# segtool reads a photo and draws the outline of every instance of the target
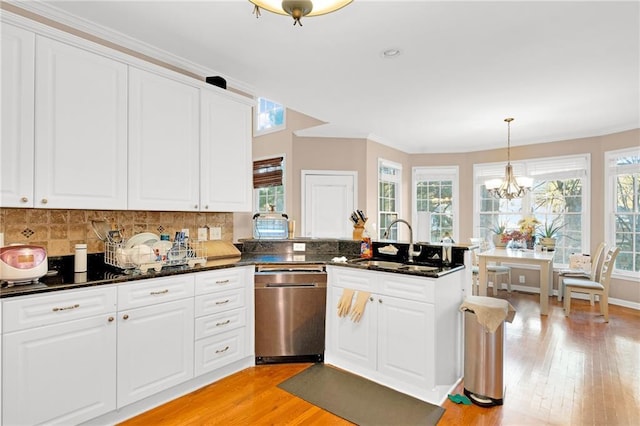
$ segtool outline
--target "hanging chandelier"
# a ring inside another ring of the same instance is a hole
[[[520,198],[524,196],[526,192],[530,190],[533,182],[531,178],[525,177],[514,177],[513,168],[510,162],[510,123],[515,119],[511,118],[507,118],[503,120],[508,124],[508,144],[507,153],[508,161],[505,170],[505,176],[503,180],[499,179],[493,179],[485,182],[485,187],[492,196],[499,199],[506,199],[510,200],[516,198]]]
[[[308,0],[248,0],[255,5],[254,10],[256,17],[260,17],[260,8],[264,9],[277,14],[288,15],[292,17],[294,21],[293,25],[299,24],[302,27],[301,18],[307,16],[311,17],[326,14],[337,10],[351,3],[354,0],[316,0],[312,1]]]

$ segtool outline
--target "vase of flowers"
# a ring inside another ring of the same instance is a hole
[[[498,248],[502,248],[506,247],[508,241],[503,242],[503,237],[506,231],[506,226],[503,224],[496,224],[491,230],[491,231],[494,235],[493,236],[493,240],[494,246]]]

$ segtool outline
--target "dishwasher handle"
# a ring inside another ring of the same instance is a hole
[[[312,283],[265,283],[263,287],[266,288],[310,288],[319,287],[318,283],[314,282],[310,282]]]

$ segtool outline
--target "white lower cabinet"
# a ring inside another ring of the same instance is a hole
[[[328,292],[325,362],[347,370],[421,399],[437,404],[441,403],[442,395],[460,379],[460,350],[458,330],[460,325],[457,307],[461,302],[461,293],[453,277],[433,279],[398,274],[328,266]],[[370,293],[364,312],[359,322],[353,322],[349,316],[337,317],[337,307],[345,289],[355,290],[351,301],[354,307],[359,292],[365,291]],[[443,328],[448,335],[438,332],[439,321],[451,322]]]
[[[3,302],[2,371],[2,424],[7,425],[57,424],[77,424],[113,410],[116,406],[116,355],[115,288],[70,291],[60,294],[22,298]],[[37,323],[38,317],[47,318],[50,325],[24,326],[31,321]],[[93,303],[100,300],[99,306]]]
[[[117,407],[122,407],[193,378],[194,307],[193,302],[193,275],[181,275],[175,277],[161,278],[124,286],[119,289],[119,300],[133,294],[139,294],[138,300],[146,300],[147,295],[150,299],[147,304],[156,302],[147,306],[130,309],[119,309],[117,314],[118,326],[117,359],[118,370],[117,379]],[[172,288],[177,288],[176,292],[182,295],[182,299],[164,302],[163,298],[172,298],[171,292]]]

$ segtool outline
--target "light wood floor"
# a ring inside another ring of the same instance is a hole
[[[498,297],[508,299],[517,311],[514,322],[506,325],[506,337],[504,378],[506,389],[503,406],[490,408],[460,405],[447,401],[443,406],[446,410],[438,425],[640,425],[640,311],[610,305],[610,321],[607,325],[598,314],[598,306],[591,307],[587,301],[572,301],[572,314],[566,319],[561,304],[551,298],[549,317],[539,316],[538,295],[500,291]],[[127,421],[123,425],[349,425],[351,424],[277,388],[277,384],[307,368],[310,364],[280,364],[250,368]],[[461,384],[453,393],[463,393]]]

